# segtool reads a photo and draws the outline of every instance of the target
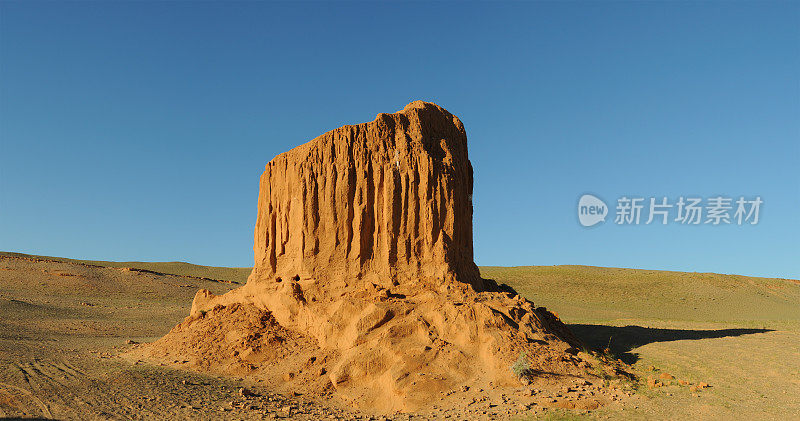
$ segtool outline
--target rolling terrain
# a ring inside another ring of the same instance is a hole
[[[238,379],[192,373],[125,360],[117,356],[141,342],[150,342],[164,335],[187,315],[195,292],[202,287],[220,295],[244,282],[251,269],[208,267],[179,262],[103,262],[0,253],[0,417],[28,416],[67,419],[140,418],[247,419],[288,416],[313,419],[363,416],[326,401],[305,402],[302,396],[280,396],[262,386]],[[521,417],[529,418],[700,419],[799,419],[800,413],[800,281],[727,275],[576,266],[533,266],[529,267],[481,267],[481,275],[508,284],[535,303],[557,313],[586,344],[633,365],[641,380],[631,385],[636,391],[631,398],[589,412],[533,408]],[[475,418],[508,418],[492,402],[477,402],[482,409]],[[443,411],[419,416],[458,419],[461,413]],[[679,384],[679,380],[710,385],[701,389]],[[257,397],[242,396],[241,386],[254,391]],[[648,387],[650,378],[664,386]]]

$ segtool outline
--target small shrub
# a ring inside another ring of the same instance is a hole
[[[530,366],[527,360],[525,352],[522,352],[518,358],[510,367],[511,371],[518,377],[522,377],[528,375],[530,370]]]

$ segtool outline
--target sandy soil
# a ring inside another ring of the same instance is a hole
[[[800,419],[800,283],[796,280],[728,275],[577,266],[542,266],[510,268],[481,268],[483,275],[510,284],[527,297],[556,311],[578,336],[589,345],[600,348],[610,345],[611,351],[621,358],[633,364],[642,380],[633,399],[623,409],[603,408],[591,414],[590,418],[631,419],[748,419],[755,420]],[[646,385],[649,377],[657,378],[665,371],[679,379],[708,383],[710,387],[697,391],[676,384],[652,389]]]
[[[556,405],[533,404],[523,393],[482,399],[478,394],[473,404],[454,410],[435,408],[422,414],[394,415],[394,419],[580,418],[657,419],[793,419],[800,418],[800,288],[798,281],[697,274],[571,267],[567,268],[481,268],[484,275],[508,283],[537,303],[557,312],[588,345],[603,349],[634,365],[642,381],[619,385],[619,395],[610,404],[595,410],[556,409]],[[203,267],[190,267],[178,276],[159,272],[161,266],[175,268],[176,264],[149,263],[145,271],[5,256],[0,257],[0,417],[39,417],[65,419],[255,419],[289,417],[300,419],[367,419],[371,416],[341,408],[335,400],[315,395],[313,403],[306,396],[290,393],[276,394],[268,385],[127,360],[119,356],[143,343],[157,340],[187,316],[195,292],[202,287],[219,295],[239,285],[190,276],[204,276]],[[581,391],[552,393],[555,400],[558,394],[591,393],[591,386]],[[226,279],[237,279],[232,270],[221,270]],[[648,387],[648,378],[663,386]],[[696,389],[702,381],[710,387]],[[661,288],[647,291],[655,283]],[[667,372],[673,379],[661,378]]]
[[[300,396],[279,396],[235,378],[222,378],[127,361],[118,356],[138,343],[153,341],[168,331],[188,313],[192,298],[199,287],[222,293],[237,285],[183,276],[174,276],[116,268],[107,268],[14,258],[0,258],[0,417],[36,417],[69,419],[260,419],[272,414],[280,416],[302,413],[318,418],[344,413],[323,403],[309,404]],[[244,387],[254,393],[244,397],[239,390]]]

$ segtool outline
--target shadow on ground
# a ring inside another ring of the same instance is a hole
[[[768,332],[772,329],[741,329],[697,330],[665,329],[636,326],[626,326],[622,327],[601,325],[581,324],[570,324],[569,327],[575,335],[585,343],[589,348],[599,351],[609,348],[612,354],[626,363],[631,364],[635,363],[639,358],[638,354],[630,351],[636,348],[650,343],[683,340],[691,340],[730,337]]]
[[[0,417],[0,421],[27,421],[48,420],[52,420],[52,418],[40,418],[20,417]]]

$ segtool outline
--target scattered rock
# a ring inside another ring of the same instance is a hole
[[[238,392],[239,396],[246,398],[257,396],[257,394],[247,388],[243,387],[239,388]]]

